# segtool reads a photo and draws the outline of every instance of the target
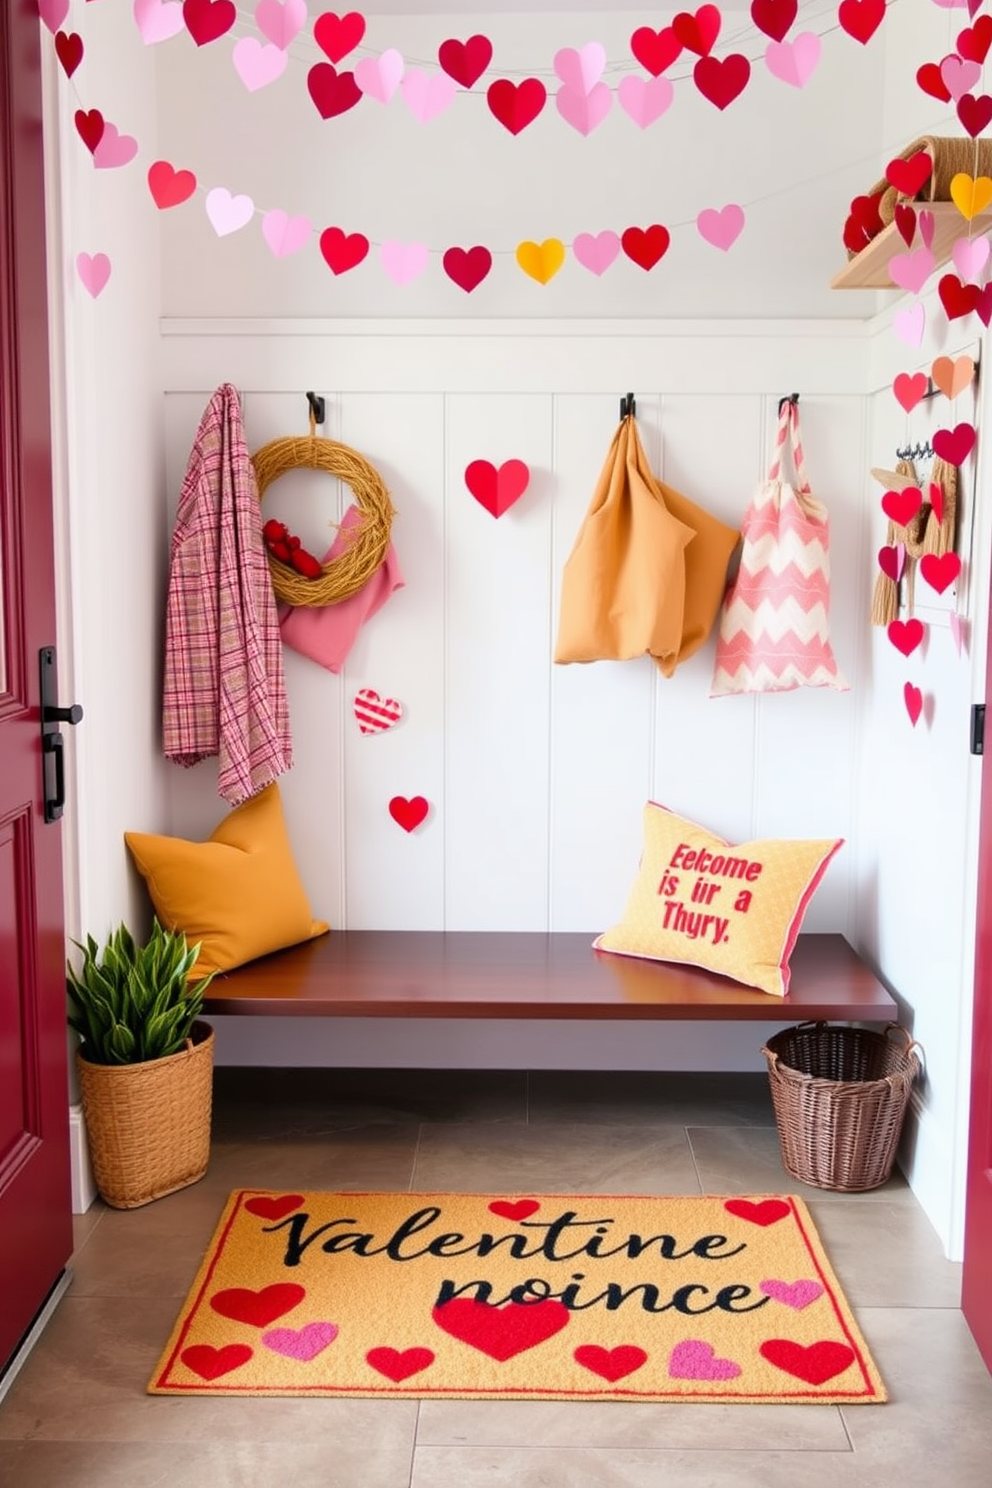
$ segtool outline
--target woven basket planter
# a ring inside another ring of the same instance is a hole
[[[858,1193],[881,1186],[890,1176],[913,1083],[922,1069],[917,1047],[905,1030],[891,1024],[884,1033],[822,1023],[803,1023],[772,1036],[762,1050],[767,1062],[783,1165],[791,1176],[814,1187]]]
[[[101,1197],[112,1207],[123,1209],[139,1207],[193,1183],[205,1175],[209,1160],[212,1101],[214,1031],[206,1022],[195,1022],[187,1048],[159,1060],[115,1066],[90,1063],[77,1051],[77,1064],[87,1136],[94,1176]]]

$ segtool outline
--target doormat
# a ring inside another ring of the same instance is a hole
[[[788,1196],[627,1197],[425,1193],[290,1193],[242,1190],[232,1194],[148,1389],[151,1394],[757,1402],[883,1402],[887,1394],[801,1199]]]

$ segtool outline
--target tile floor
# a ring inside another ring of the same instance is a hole
[[[987,1488],[992,1481],[992,1383],[958,1309],[960,1268],[946,1261],[930,1225],[900,1176],[872,1194],[846,1197],[796,1185],[781,1170],[765,1075],[695,1075],[218,1070],[212,1164],[203,1182],[140,1210],[119,1213],[98,1204],[77,1220],[73,1284],[0,1408],[0,1483],[15,1488],[505,1488],[918,1488]],[[248,1185],[297,1188],[468,1189],[644,1193],[802,1191],[893,1397],[887,1406],[831,1407],[180,1398],[148,1397],[144,1388],[231,1188]]]

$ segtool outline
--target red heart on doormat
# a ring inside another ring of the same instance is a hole
[[[391,816],[406,832],[411,832],[424,821],[429,811],[429,802],[421,796],[408,799],[401,796],[396,796],[390,800],[388,808]]]
[[[306,1297],[306,1290],[302,1285],[291,1283],[278,1283],[256,1290],[245,1288],[231,1288],[220,1291],[210,1298],[210,1306],[214,1311],[227,1318],[259,1327],[264,1327],[294,1309]]]
[[[231,1344],[218,1349],[206,1344],[189,1346],[180,1356],[181,1362],[203,1379],[211,1381],[242,1366],[253,1357],[253,1351],[250,1346],[239,1344]]]
[[[585,1345],[576,1349],[573,1356],[579,1364],[606,1379],[612,1383],[636,1371],[647,1361],[648,1355],[643,1349],[632,1345],[621,1345],[609,1350],[597,1345]]]
[[[488,1205],[489,1210],[495,1214],[516,1221],[525,1219],[540,1209],[540,1202],[530,1199],[523,1199],[514,1202],[508,1201],[494,1201]]]
[[[750,61],[742,54],[731,54],[721,59],[711,56],[701,57],[694,66],[693,78],[698,91],[709,101],[722,111],[743,92],[750,78],[751,72]]]
[[[924,554],[920,561],[920,573],[928,584],[939,593],[944,593],[959,576],[961,571],[961,560],[957,554],[950,551],[940,556],[930,553]]]
[[[432,1309],[432,1317],[437,1325],[452,1336],[501,1362],[538,1345],[563,1329],[570,1321],[570,1313],[563,1303],[553,1298],[532,1303],[509,1303],[498,1307],[470,1298],[455,1298]]]
[[[544,84],[535,78],[526,78],[518,85],[508,79],[499,79],[491,84],[487,91],[487,100],[491,113],[512,135],[517,135],[538,117],[545,105],[547,94]]]
[[[654,224],[645,229],[636,226],[628,227],[621,236],[621,243],[624,253],[636,264],[647,271],[654,267],[664,256],[670,244],[670,235],[668,229],[660,224]]]
[[[456,246],[448,249],[443,255],[442,264],[444,271],[450,279],[467,293],[472,292],[488,275],[492,267],[492,256],[489,250],[480,244],[467,250]]]
[[[887,634],[890,641],[901,654],[908,657],[922,643],[925,633],[925,629],[922,623],[914,617],[906,621],[894,620],[890,622],[887,628]]]
[[[149,168],[147,178],[150,191],[157,207],[162,210],[181,204],[191,197],[196,188],[197,183],[195,174],[188,170],[177,170],[167,161],[162,160],[154,162]]]
[[[475,460],[468,465],[465,472],[466,485],[473,496],[493,517],[498,518],[508,510],[523,494],[529,482],[530,474],[529,468],[523,461],[512,459],[505,462],[497,469],[491,462],[484,460]]]
[[[856,1357],[854,1350],[847,1345],[828,1340],[823,1340],[807,1346],[783,1339],[771,1339],[761,1344],[759,1352],[765,1359],[776,1367],[810,1384],[819,1385],[840,1374],[850,1367]]]
[[[762,1227],[767,1227],[777,1222],[791,1213],[790,1207],[785,1201],[777,1199],[767,1199],[763,1201],[753,1201],[745,1199],[731,1199],[724,1202],[724,1209],[738,1217]]]
[[[398,1383],[425,1369],[434,1362],[436,1355],[428,1348],[412,1348],[400,1351],[390,1347],[377,1347],[367,1352],[366,1360],[371,1367],[394,1382]]]
[[[918,486],[910,485],[898,491],[887,491],[881,500],[882,511],[897,525],[904,527],[914,518],[921,508],[923,500],[922,492]]]
[[[304,1201],[304,1196],[300,1194],[290,1194],[272,1198],[262,1197],[255,1197],[245,1202],[245,1210],[260,1217],[276,1221],[299,1209]]]
[[[309,69],[307,76],[307,85],[310,96],[322,119],[327,119],[344,113],[360,102],[363,96],[352,71],[345,71],[339,74],[331,63],[318,63]]]

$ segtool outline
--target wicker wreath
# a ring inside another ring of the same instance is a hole
[[[387,488],[375,468],[356,451],[340,443],[315,435],[313,419],[309,437],[285,437],[268,442],[252,456],[260,501],[271,483],[294,468],[318,469],[345,480],[352,489],[364,520],[349,533],[349,541],[342,552],[322,567],[320,578],[306,579],[290,565],[269,554],[268,558],[276,599],[293,606],[322,607],[342,601],[360,590],[385,559],[394,511]]]

